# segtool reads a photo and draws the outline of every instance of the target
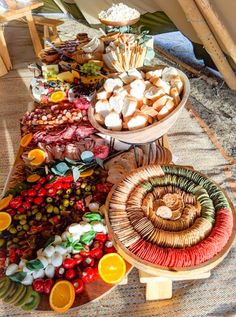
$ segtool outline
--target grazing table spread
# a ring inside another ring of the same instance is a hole
[[[90,39],[86,33],[79,33],[76,38],[65,42],[47,43],[51,46],[38,53],[41,64],[29,65],[34,74],[30,89],[35,102],[33,108],[22,116],[20,148],[0,202],[0,298],[5,302],[28,311],[35,310],[53,310],[61,313],[99,298],[121,282],[134,266],[140,270],[140,281],[147,283],[146,299],[162,299],[172,297],[172,280],[206,278],[211,270],[225,258],[234,239],[235,221],[233,206],[222,189],[204,175],[190,167],[180,166],[172,164],[172,155],[165,135],[177,119],[188,98],[190,88],[188,78],[180,71],[172,67],[157,66],[147,67],[150,38],[145,34],[138,34],[110,28],[108,33],[98,38]],[[107,26],[130,26],[137,17],[137,12],[122,5],[127,21],[117,21],[113,6],[112,11],[100,13]]]

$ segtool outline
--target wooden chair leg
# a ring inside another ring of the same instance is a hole
[[[26,17],[30,33],[32,41],[36,55],[38,56],[38,55],[42,49],[42,47],[38,33],[32,16],[31,14],[28,14]]]
[[[57,41],[55,40],[59,39],[59,35],[57,29],[57,27],[56,26],[52,26],[51,29],[52,33],[51,38],[52,41]]]
[[[45,49],[47,45],[46,44],[46,40],[50,39],[49,28],[47,25],[44,25],[44,47]]]
[[[5,64],[1,56],[0,57],[0,77],[3,76],[8,73],[8,69],[7,69]]]
[[[4,31],[2,26],[0,26],[0,51],[1,57],[5,65],[5,66],[8,71],[12,69],[12,65],[9,54],[7,47],[7,46],[4,35]]]

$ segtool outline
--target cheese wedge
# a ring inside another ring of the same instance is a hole
[[[156,100],[164,95],[165,95],[165,91],[161,88],[159,87],[153,86],[151,87],[145,91],[145,92],[144,96],[148,99],[152,100],[153,102],[156,101]]]
[[[97,99],[101,100],[104,99],[102,100],[106,99],[109,99],[111,95],[111,92],[107,92],[106,90],[101,90],[103,91],[98,91],[97,94]]]
[[[173,98],[167,95],[165,95],[163,96],[158,99],[153,103],[153,107],[155,110],[159,112],[166,103],[168,100],[172,100]]]
[[[132,116],[137,109],[138,102],[136,98],[130,96],[126,96],[124,99],[124,104],[122,110],[122,114],[124,118],[131,116]]]
[[[171,88],[169,84],[170,83],[168,83],[157,77],[153,77],[155,78],[151,78],[150,81],[154,86],[161,88],[165,91],[166,94],[169,94],[170,92],[170,88]]]
[[[105,124],[107,128],[111,130],[120,131],[122,128],[122,120],[120,119],[120,115],[118,113],[114,112],[110,112],[105,118]]]
[[[139,111],[136,111],[133,115],[131,119],[127,122],[127,126],[129,130],[134,130],[138,129],[143,128],[148,125],[148,115],[146,115]]]
[[[95,105],[95,112],[101,114],[104,118],[111,112],[112,108],[109,102],[107,101],[109,100],[98,100],[96,104]]]
[[[122,96],[118,95],[114,95],[110,97],[109,102],[112,108],[116,113],[120,114],[124,106],[124,98]]]

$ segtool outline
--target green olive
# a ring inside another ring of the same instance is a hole
[[[12,245],[13,242],[10,240],[11,241],[7,241],[7,246],[8,248],[11,244]]]
[[[50,197],[47,197],[46,200],[47,203],[50,203],[54,200]]]
[[[68,196],[70,195],[66,194],[62,196],[64,197],[62,198],[68,199],[70,197]]]
[[[92,192],[88,191],[89,192],[85,192],[85,196],[88,196],[92,194]]]
[[[23,225],[23,229],[26,231],[30,230],[29,229],[29,225],[28,224],[24,224],[26,225]]]
[[[22,225],[26,224],[27,220],[26,222],[26,219],[22,219],[21,221],[20,219],[20,224]]]
[[[34,224],[34,220],[30,220],[29,223],[30,227],[31,226]]]
[[[31,216],[32,214],[33,213],[29,210],[28,212],[27,210],[27,216]]]
[[[24,214],[20,215],[19,216],[19,220],[26,219],[28,217]]]
[[[5,240],[4,239],[0,239],[0,247],[1,247],[5,244]]]
[[[53,205],[49,204],[51,205],[47,205],[46,210],[48,213],[52,213],[54,208]]]
[[[25,231],[23,230],[19,232],[18,231],[18,236],[24,235],[25,233]]]
[[[19,215],[17,214],[13,216],[14,221],[15,220],[19,220]]]
[[[14,237],[13,240],[14,244],[15,243],[19,242],[19,238],[18,237]]]
[[[75,202],[74,201],[70,201],[69,204],[71,206],[73,206]]]
[[[79,189],[76,190],[76,195],[80,195],[81,194],[81,190]]]
[[[55,214],[59,214],[60,212],[58,207],[54,206],[53,211]]]
[[[64,199],[62,202],[64,207],[68,207],[70,203],[68,199]]]
[[[65,210],[65,207],[62,205],[60,205],[59,208],[61,210]]]
[[[34,205],[30,208],[34,209],[38,209],[38,206],[36,205]]]
[[[63,193],[63,190],[61,189],[56,192],[59,196],[60,195]]]
[[[94,191],[96,190],[96,186],[94,185],[92,185],[91,190]]]
[[[17,225],[16,229],[18,230],[16,231],[21,231],[22,230],[22,226],[21,225]]]
[[[47,217],[48,216],[44,215],[43,214],[42,221],[47,221]]]
[[[84,189],[87,185],[86,181],[85,183],[84,181],[81,185],[81,188]]]
[[[90,190],[91,192],[91,187],[92,186],[88,185],[85,187],[85,191],[89,192]]]
[[[42,216],[42,214],[43,213],[39,212],[35,215],[35,219],[38,221],[41,220]]]
[[[38,212],[38,208],[36,208],[32,210],[32,215],[34,215]]]
[[[68,194],[68,195],[72,193],[72,189],[70,188],[66,190],[66,194]]]

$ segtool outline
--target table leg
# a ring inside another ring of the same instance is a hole
[[[8,71],[4,62],[1,56],[0,57],[0,77],[3,76],[8,73]]]
[[[32,14],[27,14],[27,16],[26,17],[29,29],[32,41],[36,55],[38,56],[38,55],[42,49],[42,47],[38,33],[33,19]]]
[[[9,54],[6,43],[5,39],[4,34],[3,26],[0,26],[0,55],[4,63],[6,68],[8,71],[12,69],[12,65]]]

